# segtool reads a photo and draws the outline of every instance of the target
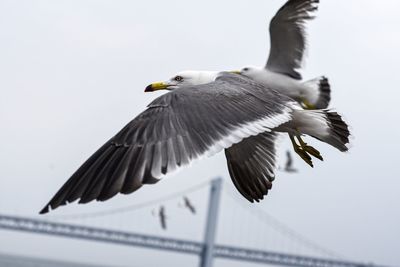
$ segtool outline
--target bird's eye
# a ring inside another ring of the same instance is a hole
[[[183,77],[181,76],[176,76],[174,79],[174,80],[179,82],[183,80]]]
[[[249,71],[249,67],[248,69],[247,67],[242,70],[244,71]]]

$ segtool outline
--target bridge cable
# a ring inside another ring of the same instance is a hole
[[[249,207],[245,205],[245,202],[238,199],[236,195],[235,196],[231,190],[224,189],[227,187],[224,187],[223,192],[236,202],[250,212],[256,217],[275,229],[277,231],[293,240],[294,240],[315,251],[317,251],[331,257],[339,259],[343,259],[343,256],[333,251],[323,247],[322,246],[307,238],[302,235],[284,223],[274,217],[259,207],[254,206],[250,210]]]
[[[112,215],[123,213],[130,212],[134,210],[138,210],[146,207],[153,206],[158,203],[168,201],[199,190],[205,187],[210,185],[210,180],[199,184],[184,190],[173,193],[162,197],[145,202],[118,208],[94,212],[85,213],[81,213],[51,216],[45,216],[49,219],[60,220],[69,220],[82,219],[102,217]]]

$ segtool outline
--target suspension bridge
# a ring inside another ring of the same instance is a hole
[[[5,215],[0,215],[0,229],[48,235],[116,244],[194,255],[199,256],[199,267],[211,267],[215,258],[280,266],[317,267],[363,267],[380,266],[345,260],[341,257],[300,235],[262,210],[255,211],[252,215],[267,223],[267,227],[272,229],[289,239],[291,243],[297,243],[313,252],[325,256],[311,256],[300,253],[279,252],[275,249],[265,250],[220,244],[216,240],[220,206],[222,189],[222,179],[218,178],[207,183],[164,197],[144,203],[111,210],[54,217],[33,218]],[[85,225],[74,223],[66,223],[66,221],[93,220],[100,217],[115,216],[152,206],[185,196],[205,187],[209,187],[209,194],[208,207],[206,211],[206,223],[204,235],[202,241],[159,236],[134,232],[126,230],[109,229],[97,226],[92,223]]]

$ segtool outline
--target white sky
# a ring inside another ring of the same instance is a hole
[[[0,0],[0,141],[0,213],[34,216],[82,162],[144,108],[158,94],[144,94],[143,90],[150,82],[167,79],[176,72],[187,69],[231,70],[248,64],[263,65],[268,51],[267,27],[269,20],[284,1],[273,0],[267,1],[190,0],[154,1],[14,1]],[[258,206],[312,240],[350,259],[392,265],[400,265],[400,214],[398,160],[400,130],[398,105],[400,77],[398,73],[400,39],[398,11],[400,4],[397,0],[365,1],[347,0],[325,1],[321,3],[318,17],[309,27],[310,45],[304,75],[307,79],[322,75],[329,76],[333,89],[332,106],[343,114],[352,127],[354,138],[351,152],[343,154],[315,140],[310,140],[323,154],[325,162],[317,162],[313,170],[297,159],[295,164],[302,171],[295,175],[279,174],[270,195]],[[155,266],[162,262],[172,262],[177,265],[197,264],[197,258],[146,250],[0,231],[0,252],[123,266]],[[173,177],[129,196],[119,196],[105,203],[82,206],[71,205],[53,214],[80,213],[119,207],[144,201],[197,184],[217,175],[225,176],[225,186],[231,188],[224,158],[222,154],[196,164]],[[201,237],[203,222],[197,218],[186,224],[185,217],[177,212],[176,227],[169,232],[171,236]],[[246,221],[239,216],[231,224],[246,227]],[[224,212],[235,209],[232,203],[222,206]],[[138,231],[149,222],[142,220]],[[290,146],[284,141],[282,151]],[[195,197],[200,203],[204,196]]]

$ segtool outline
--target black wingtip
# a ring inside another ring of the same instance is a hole
[[[328,107],[331,101],[331,87],[328,78],[324,76],[323,75],[319,81],[319,97],[315,105],[316,107],[316,109],[324,109]]]
[[[344,121],[342,117],[336,112],[329,111],[327,112],[326,113],[328,122],[331,128],[331,133],[333,138],[331,138],[331,142],[330,144],[334,146],[341,151],[344,152],[348,151],[348,146],[350,142],[350,135],[351,135],[348,124]]]
[[[45,214],[49,212],[49,205],[47,205],[38,213],[41,215]]]

